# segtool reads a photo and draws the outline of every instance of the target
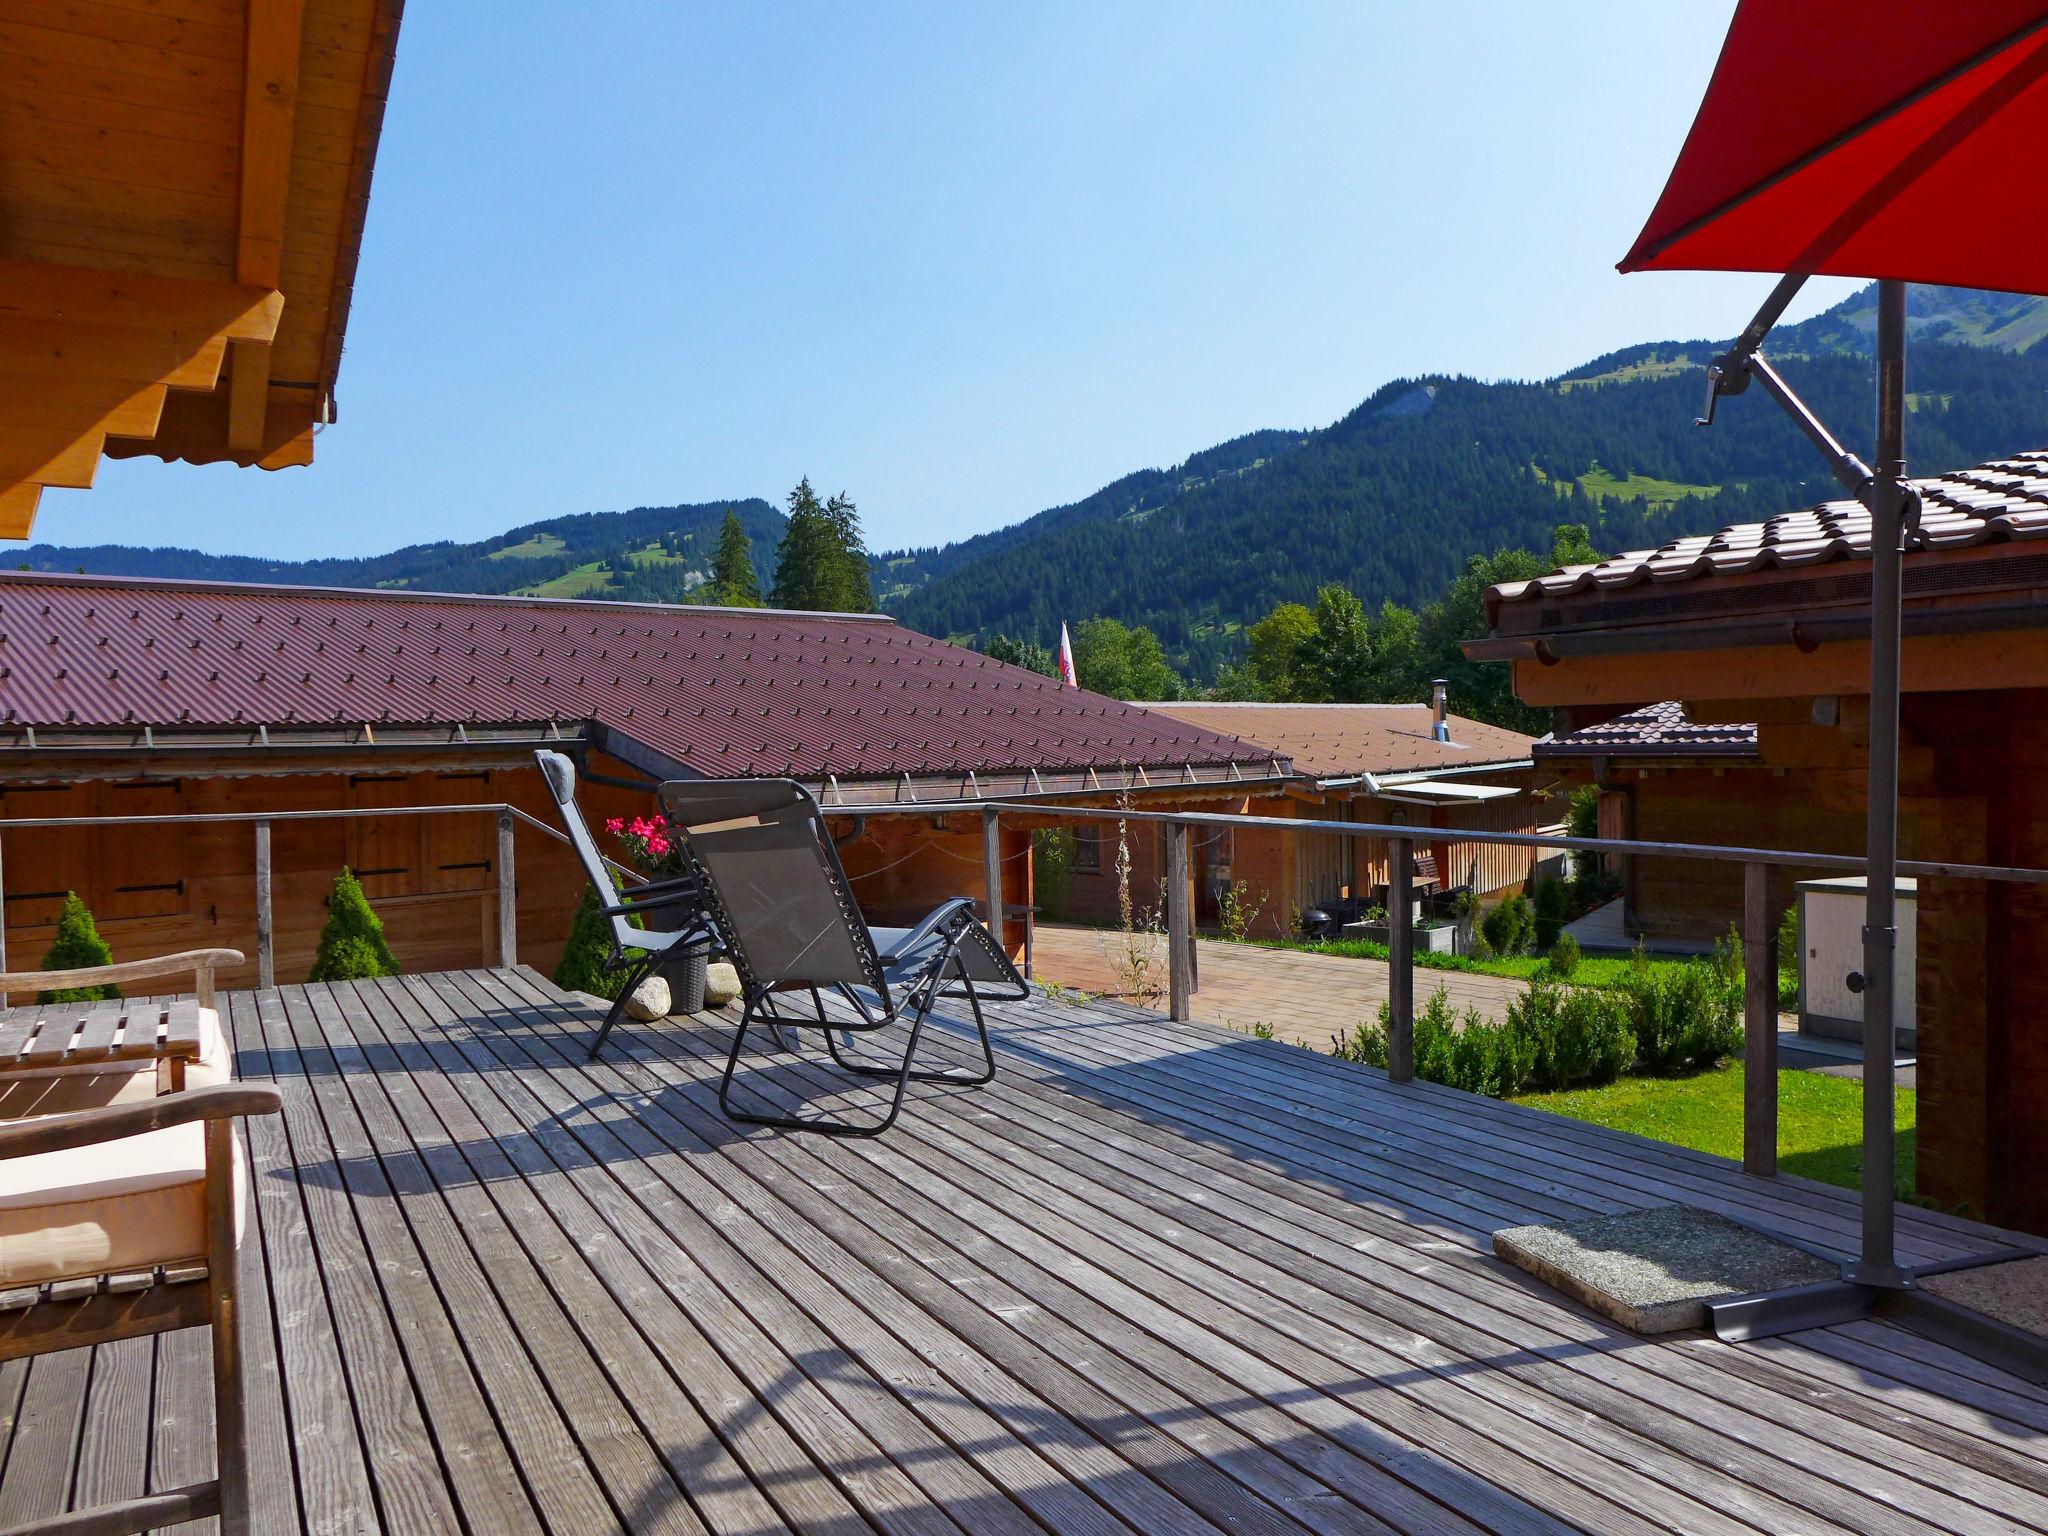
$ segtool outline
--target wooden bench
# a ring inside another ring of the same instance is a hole
[[[238,1306],[238,1240],[247,1176],[233,1124],[238,1117],[279,1111],[277,1089],[222,1081],[184,1087],[208,1060],[208,1025],[225,1054],[213,1008],[213,970],[242,960],[236,951],[209,950],[85,970],[0,974],[0,988],[18,994],[193,972],[199,983],[192,999],[34,1005],[0,1014],[0,1084],[18,1105],[56,1103],[49,1094],[20,1096],[20,1087],[116,1080],[104,1103],[57,1113],[30,1113],[0,1123],[0,1361],[205,1325],[211,1325],[218,1475],[208,1481],[13,1528],[0,1536],[118,1535],[217,1516],[224,1536],[250,1536],[248,1465]]]

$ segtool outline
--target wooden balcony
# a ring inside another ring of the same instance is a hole
[[[257,1529],[266,1532],[1034,1532],[2004,1531],[2048,1525],[2048,1392],[1884,1322],[1863,1322],[1739,1346],[1690,1333],[1651,1343],[1618,1331],[1491,1257],[1490,1232],[1509,1224],[1682,1199],[1845,1255],[1857,1241],[1852,1195],[1419,1082],[1404,1085],[1308,1051],[1109,1005],[1037,1002],[997,1010],[1002,1075],[983,1091],[916,1090],[894,1132],[866,1144],[735,1130],[714,1108],[724,1025],[623,1026],[600,1063],[583,1060],[598,1013],[523,968],[232,994],[226,1004],[243,1076],[280,1086],[285,1115],[248,1123],[255,1197],[245,1251],[265,1279],[248,1287]],[[0,1524],[204,1477],[210,1406],[204,1337],[189,1331],[0,1366]],[[2001,1246],[2010,1235],[1902,1207],[1900,1254],[1911,1263]],[[766,1085],[824,1085],[791,1058],[762,1054],[752,1075]]]

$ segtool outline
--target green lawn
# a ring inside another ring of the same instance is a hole
[[[1604,1087],[1524,1096],[1516,1102],[1731,1159],[1741,1156],[1744,1070],[1738,1064],[1688,1078],[1630,1077]],[[1798,1070],[1779,1073],[1780,1167],[1785,1172],[1851,1188],[1858,1187],[1861,1175],[1862,1083]],[[1897,1187],[1900,1198],[1914,1198],[1916,1094],[1910,1089],[1896,1089]]]
[[[1416,968],[1490,975],[1526,980],[1549,974],[1546,958],[1532,955],[1478,958],[1417,950],[1412,957]],[[1247,940],[1262,947],[1294,949],[1355,959],[1387,960],[1389,955],[1386,945],[1364,940],[1342,939],[1334,940]],[[1570,978],[1573,984],[1598,989],[1618,988],[1625,980],[1634,962],[1629,956],[1584,956]],[[1686,963],[1681,960],[1651,958],[1653,968]]]

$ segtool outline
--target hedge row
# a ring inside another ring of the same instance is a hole
[[[1742,1050],[1742,980],[1730,954],[1721,949],[1713,960],[1654,967],[1640,956],[1622,987],[1601,991],[1569,987],[1551,979],[1535,979],[1496,1024],[1469,1008],[1460,1021],[1444,989],[1438,987],[1413,1021],[1414,1073],[1424,1079],[1495,1097],[1610,1082],[1627,1071],[1668,1076],[1709,1067]],[[1335,1036],[1331,1050],[1339,1057],[1385,1068],[1390,1009],[1383,1003],[1376,1023],[1360,1023],[1351,1034]]]

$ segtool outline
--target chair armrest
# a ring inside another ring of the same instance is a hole
[[[970,898],[956,897],[945,902],[905,933],[903,937],[892,949],[898,956],[914,950],[928,939],[962,910],[973,911],[974,903]]]
[[[278,1090],[272,1086],[237,1082],[189,1090],[144,1101],[0,1124],[0,1160],[51,1152],[126,1138],[189,1123],[279,1112],[282,1100]]]
[[[683,875],[660,881],[647,881],[624,889],[619,893],[627,899],[631,899],[678,890],[694,891],[699,889],[699,882],[695,876]]]
[[[21,992],[68,989],[190,973],[195,976],[195,991],[202,1006],[214,1005],[214,973],[219,967],[240,965],[245,960],[242,952],[229,948],[207,948],[149,958],[118,962],[109,965],[52,971],[0,972],[0,992]]]

